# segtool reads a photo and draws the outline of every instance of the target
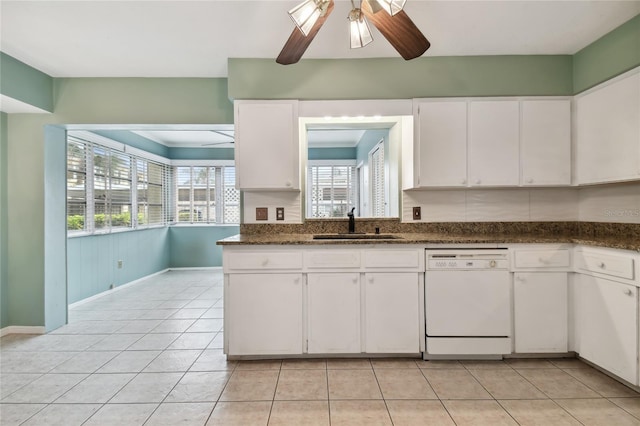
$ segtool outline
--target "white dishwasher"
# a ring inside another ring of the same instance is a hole
[[[511,353],[511,291],[508,253],[508,249],[426,249],[425,295],[426,337],[425,359],[460,355],[471,356],[476,355],[484,357]]]

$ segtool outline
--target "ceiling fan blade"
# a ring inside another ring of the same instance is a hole
[[[224,132],[226,131],[215,130],[211,129],[210,132],[218,134],[230,138],[230,141],[228,142],[219,142],[222,143],[229,143],[234,141],[235,140],[234,135]],[[232,131],[231,129],[230,131]]]
[[[371,21],[375,26],[406,61],[420,56],[430,47],[430,43],[403,10],[392,16],[382,9],[376,3],[372,6],[370,2],[378,3],[375,0],[366,0],[362,2],[362,11],[367,19]]]
[[[306,36],[296,27],[291,34],[277,58],[276,62],[283,65],[287,65],[297,63],[300,59],[334,8],[334,1],[330,0],[325,13],[324,16],[320,16],[311,29],[308,35]]]
[[[230,140],[232,141],[217,142],[202,144],[201,146],[205,147],[206,146],[227,145],[225,144],[234,144],[234,140]]]

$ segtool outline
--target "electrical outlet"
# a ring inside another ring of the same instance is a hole
[[[264,221],[268,220],[268,208],[261,207],[257,207],[256,210],[256,220],[259,220]]]
[[[276,210],[276,220],[281,221],[285,220],[284,219],[284,207],[277,207]]]
[[[415,207],[413,207],[413,220],[420,220],[421,218],[421,207],[417,206]]]
[[[109,285],[109,289],[113,289],[114,288],[114,284],[113,283]]]
[[[122,269],[123,267],[123,260],[119,260],[118,259],[117,264],[118,269]]]

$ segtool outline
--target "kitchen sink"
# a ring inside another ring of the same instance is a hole
[[[313,235],[313,240],[374,240],[397,239],[402,239],[402,237],[396,235],[390,234],[377,234],[355,233],[342,233],[338,234],[317,234]]]

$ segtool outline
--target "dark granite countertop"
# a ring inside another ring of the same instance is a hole
[[[313,240],[313,234],[276,234],[266,233],[264,234],[240,234],[217,241],[217,245],[326,245],[401,244],[578,244],[608,248],[640,251],[640,239],[633,237],[614,237],[559,235],[511,234],[459,234],[437,233],[393,233],[399,239],[366,240],[362,239],[334,240]]]

